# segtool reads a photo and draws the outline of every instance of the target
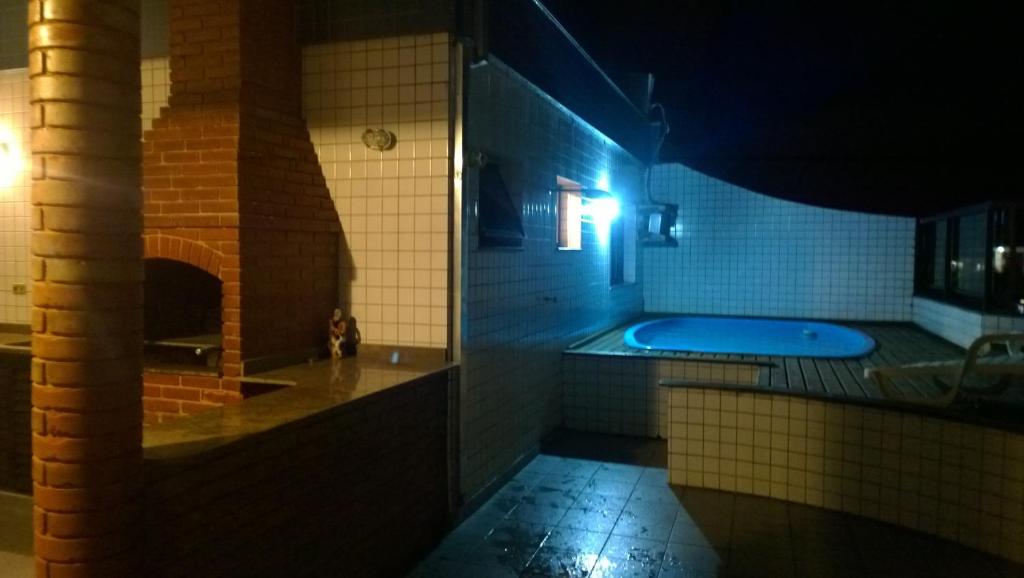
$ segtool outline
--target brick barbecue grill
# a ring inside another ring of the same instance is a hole
[[[170,5],[171,90],[169,103],[144,136],[144,232],[146,260],[172,261],[192,267],[220,281],[219,339],[222,351],[211,375],[152,369],[145,374],[145,410],[148,423],[242,398],[240,382],[246,363],[301,354],[323,344],[325,321],[338,300],[338,247],[339,221],[301,112],[301,53],[297,41],[295,3],[281,0],[171,0]],[[199,292],[191,275],[170,276],[156,261],[148,263],[148,272],[162,268],[161,278],[174,281],[147,285],[147,303],[167,305],[177,299],[183,307],[208,301],[209,289]],[[147,327],[147,338],[185,338],[190,335],[156,335]],[[169,316],[150,310],[147,320]]]

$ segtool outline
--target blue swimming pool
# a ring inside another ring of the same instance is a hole
[[[861,331],[830,323],[810,321],[728,317],[683,316],[652,320],[632,326],[625,332],[625,341],[628,346],[639,349],[693,352],[824,358],[853,358],[868,355],[875,347],[875,340]]]

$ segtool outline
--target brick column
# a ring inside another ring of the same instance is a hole
[[[140,160],[139,0],[34,0],[29,2],[29,46],[33,115],[32,138],[33,168],[31,261],[33,304],[32,424],[36,576],[51,578],[101,576],[108,578],[134,575],[137,558],[134,545],[139,532],[139,478],[141,467],[141,382],[142,274]]]

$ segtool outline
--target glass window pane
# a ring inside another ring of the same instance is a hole
[[[947,235],[947,222],[944,220],[934,223],[934,243],[932,256],[933,262],[933,273],[930,288],[938,290],[945,290],[946,284],[946,273],[947,257],[946,253]]]
[[[984,297],[985,286],[986,246],[986,228],[987,212],[960,217],[959,229],[957,269],[957,273],[955,289],[962,294],[974,297]]]

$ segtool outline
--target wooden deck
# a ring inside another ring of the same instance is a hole
[[[743,363],[761,365],[760,386],[770,389],[830,396],[881,400],[886,399],[876,384],[864,377],[864,367],[902,364],[962,358],[965,353],[963,349],[910,324],[840,323],[864,332],[874,338],[878,345],[870,355],[859,359],[831,359],[651,351],[633,349],[624,344],[623,336],[628,325],[611,330],[570,349],[569,353],[582,354],[641,357],[652,357],[715,363]],[[939,390],[934,383],[924,379],[901,380],[895,384],[902,393],[917,397],[930,397],[939,395]],[[1013,393],[1014,401],[1021,395]]]

